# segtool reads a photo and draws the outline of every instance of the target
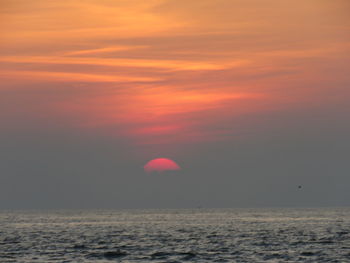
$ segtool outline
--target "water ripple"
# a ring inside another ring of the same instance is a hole
[[[145,210],[123,211],[102,211],[4,212],[0,212],[0,262],[112,262],[273,262],[350,262],[350,208],[337,208],[335,209],[226,209],[208,210],[204,209],[188,210]]]

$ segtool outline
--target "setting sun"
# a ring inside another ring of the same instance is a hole
[[[176,171],[181,169],[177,163],[176,163],[172,160],[165,158],[156,158],[158,159],[154,159],[148,162],[144,167],[145,172],[157,172],[172,171]]]

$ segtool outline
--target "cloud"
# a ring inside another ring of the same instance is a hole
[[[58,116],[82,130],[105,130],[112,136],[123,136],[142,144],[146,142],[164,141],[164,136],[173,136],[172,141],[194,141],[199,138],[209,141],[221,138],[228,139],[227,134],[236,134],[237,128],[226,124],[233,121],[245,124],[242,117],[246,114],[259,116],[262,112],[295,110],[302,105],[315,105],[326,100],[329,86],[333,83],[341,83],[335,88],[344,91],[343,87],[349,80],[343,66],[349,59],[350,39],[343,33],[349,22],[342,11],[346,5],[343,1],[328,3],[324,1],[314,1],[302,3],[267,1],[263,3],[259,1],[178,1],[166,0],[136,1],[65,1],[57,2],[37,1],[30,6],[24,1],[14,1],[4,6],[0,11],[5,25],[0,29],[4,40],[1,44],[1,76],[4,84],[0,90],[28,91],[27,95],[35,100],[49,99],[49,95],[42,90],[47,89],[58,94],[65,92],[65,97],[51,105],[42,103],[42,110]],[[9,119],[18,110],[7,107]],[[84,96],[84,87],[88,94]],[[33,95],[41,92],[42,96]]]

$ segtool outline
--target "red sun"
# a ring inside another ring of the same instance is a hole
[[[144,167],[145,172],[154,172],[173,171],[179,170],[181,169],[177,163],[172,160],[165,158],[158,158],[148,162]]]

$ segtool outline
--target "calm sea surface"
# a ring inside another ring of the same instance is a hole
[[[194,262],[350,262],[350,208],[324,209],[229,209],[161,210],[88,211],[12,212],[0,211],[0,262]]]

